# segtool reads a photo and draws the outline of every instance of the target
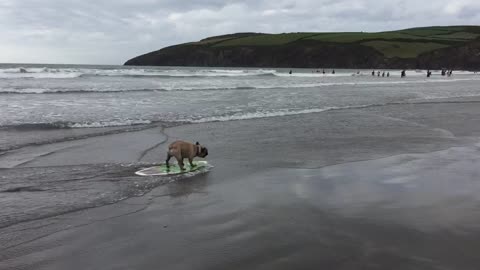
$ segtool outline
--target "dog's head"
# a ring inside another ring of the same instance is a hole
[[[196,146],[198,150],[197,151],[197,156],[204,158],[208,155],[208,149],[205,147],[199,144],[199,142],[196,142]]]

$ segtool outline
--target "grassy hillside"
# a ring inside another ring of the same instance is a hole
[[[375,33],[359,32],[319,33],[293,33],[271,34],[246,33],[229,35],[209,38],[192,44],[203,45],[207,44],[215,48],[227,47],[250,46],[278,46],[297,42],[306,41],[325,43],[359,44],[370,47],[381,53],[387,58],[414,58],[423,53],[439,49],[463,44],[466,42],[480,38],[480,26],[448,26],[446,27],[427,27]]]
[[[480,70],[480,26],[434,26],[372,33],[366,32],[329,32],[325,33],[303,32],[275,34],[257,33],[248,32],[209,37],[196,42],[174,45],[127,60],[126,65],[183,66],[252,67],[317,68],[321,67],[340,68],[448,68]]]
[[[316,33],[290,33],[286,34],[264,34],[260,35],[237,38],[230,39],[222,42],[217,43],[215,46],[265,46],[282,45],[313,36]]]
[[[415,58],[420,54],[425,52],[432,51],[437,49],[449,47],[449,45],[432,42],[409,42],[391,41],[376,40],[372,41],[368,41],[361,44],[371,47],[380,52],[386,57],[389,58],[397,57],[402,58]]]

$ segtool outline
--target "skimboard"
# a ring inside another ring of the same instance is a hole
[[[147,168],[145,168],[134,173],[141,176],[153,176],[172,175],[186,173],[196,171],[200,169],[204,168],[208,166],[208,162],[206,161],[193,161],[194,167],[191,167],[189,163],[185,161],[184,167],[186,169],[182,171],[178,165],[179,164],[171,164],[167,170],[167,168],[165,164],[160,165]]]

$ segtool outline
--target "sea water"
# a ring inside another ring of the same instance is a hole
[[[310,69],[295,69],[289,75],[289,69],[156,67],[49,65],[15,65],[1,64],[0,72],[0,127],[33,126],[56,128],[89,128],[111,126],[125,126],[158,122],[196,122],[223,121],[319,112],[329,110],[454,97],[480,96],[479,80],[480,76],[471,72],[456,71],[452,77],[441,77],[437,71],[428,79],[425,71],[407,71],[407,78],[400,78],[399,70],[389,70],[390,77],[371,76],[371,70],[338,70],[332,75],[329,69],[326,74]]]

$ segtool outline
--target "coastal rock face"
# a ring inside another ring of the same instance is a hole
[[[436,50],[432,52],[421,55],[418,60],[417,66],[424,67],[428,67],[432,69],[439,69],[447,67],[454,69],[480,70],[480,41],[476,41],[467,44],[464,46],[448,48]]]
[[[172,66],[273,67],[296,68],[407,68],[438,69],[443,68],[480,70],[480,27],[472,26],[454,26],[445,27],[416,28],[390,32],[374,33],[306,33],[272,34],[244,33],[213,37],[196,42],[177,45],[168,47],[136,57],[127,61],[124,65]]]
[[[369,68],[372,64],[379,65],[383,63],[383,56],[379,53],[372,49],[364,46],[358,46],[347,44],[338,45],[328,44],[306,44],[300,44],[270,47],[264,47],[244,46],[228,48],[213,48],[205,46],[191,45],[176,46],[170,47],[134,58],[126,62],[126,65],[149,65],[172,66],[212,66],[235,67],[290,67],[295,68],[308,67],[315,68],[323,66],[336,68],[345,67],[350,67]]]

